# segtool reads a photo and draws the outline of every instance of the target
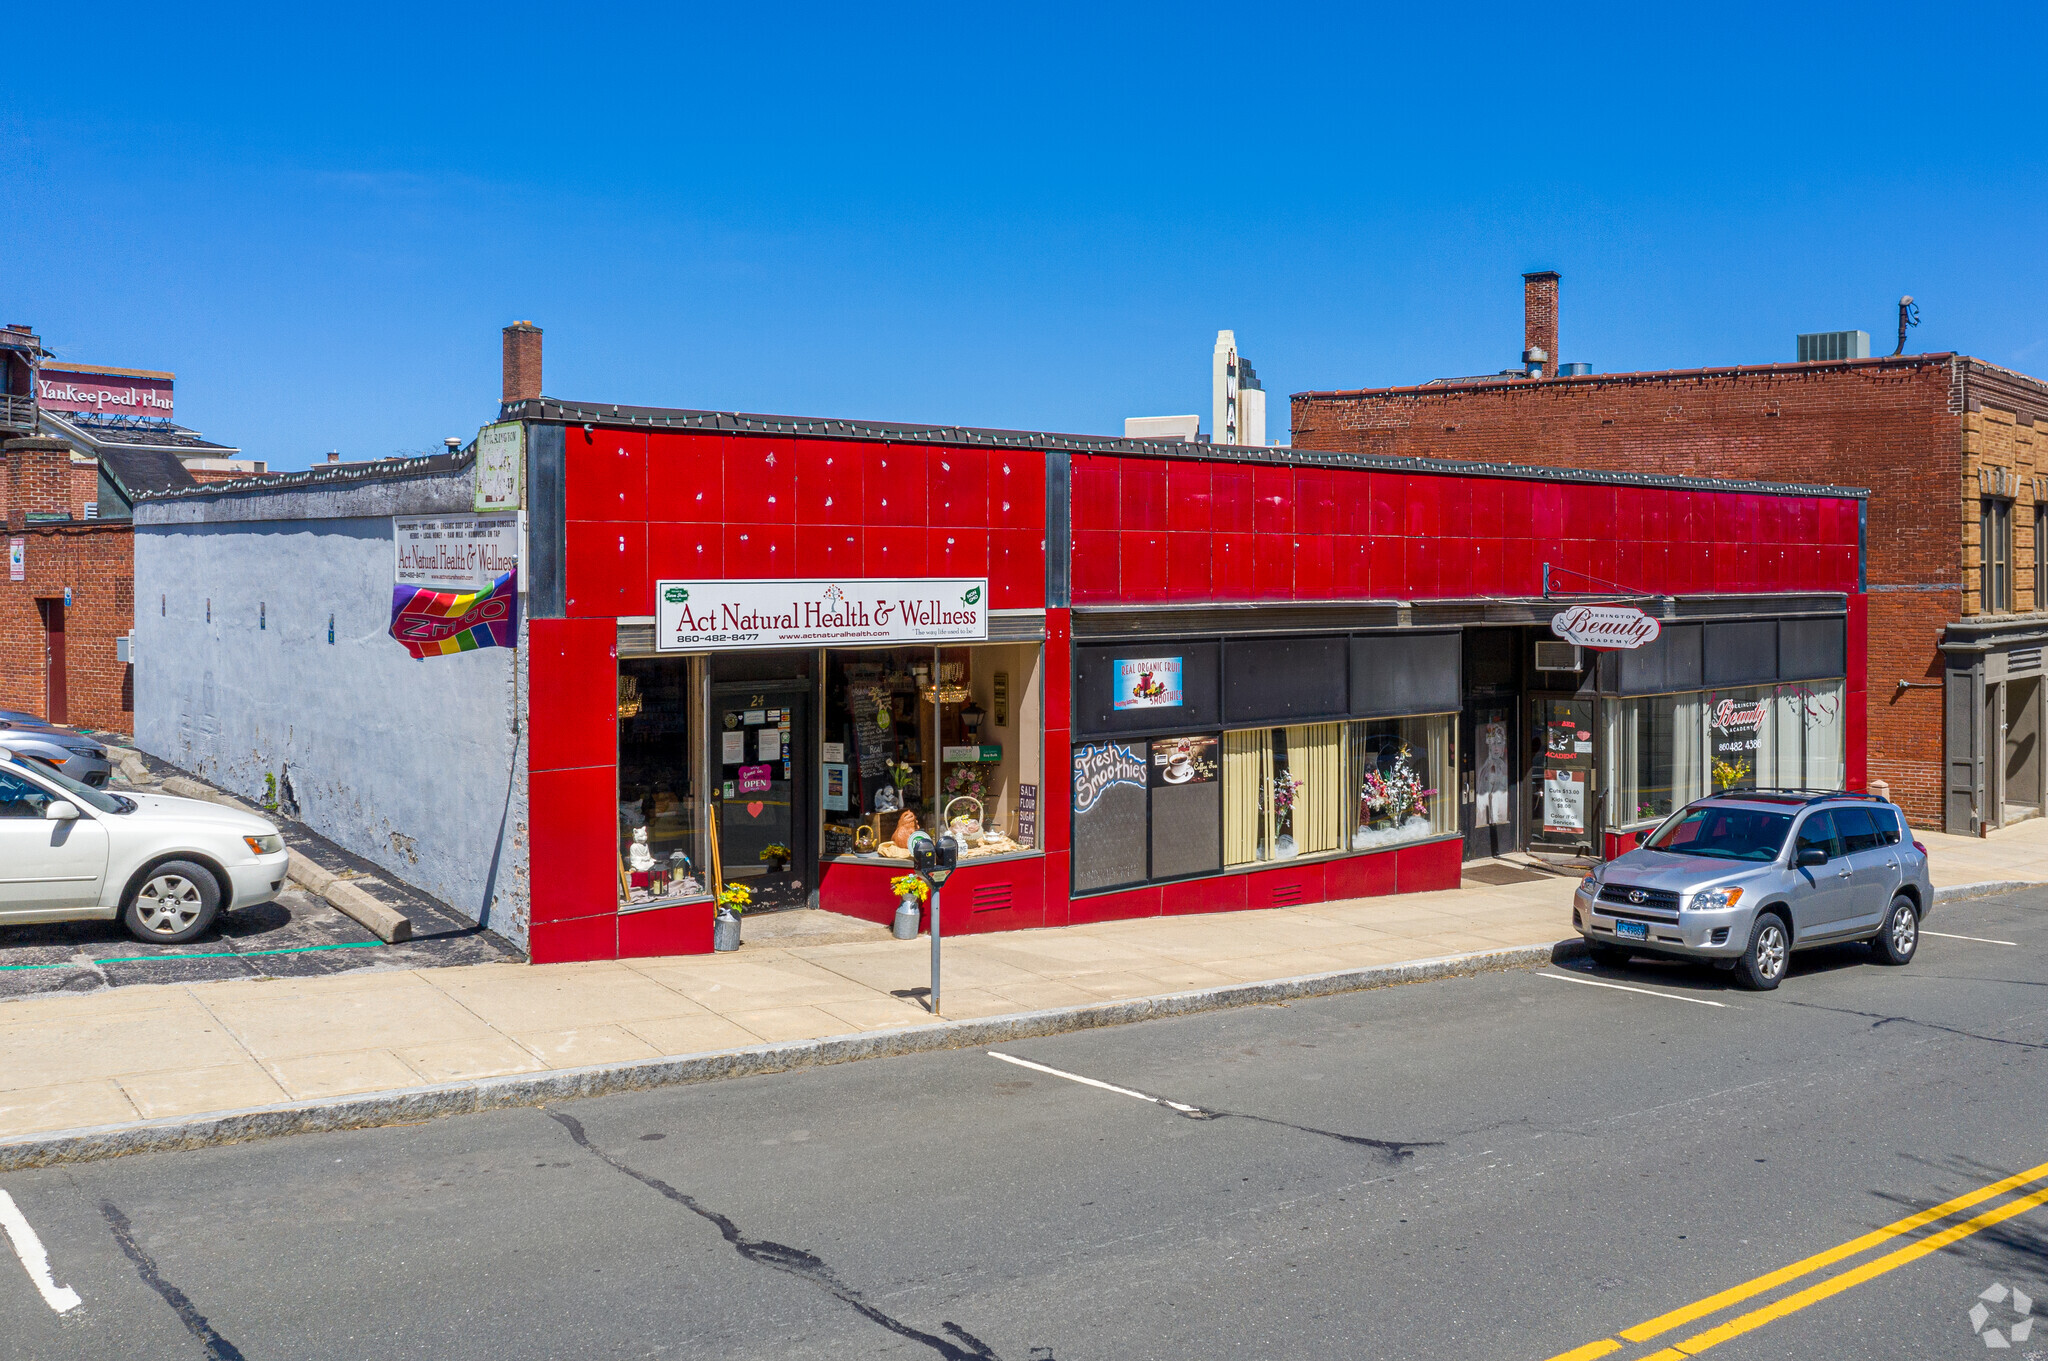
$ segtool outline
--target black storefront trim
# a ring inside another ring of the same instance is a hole
[[[1074,638],[1163,638],[1207,634],[1255,636],[1415,628],[1441,629],[1475,625],[1547,625],[1555,614],[1573,605],[1594,602],[1632,605],[1662,620],[1693,622],[1768,618],[1845,617],[1848,599],[1840,593],[1700,595],[1673,597],[1604,595],[1428,600],[1354,600],[1298,604],[1289,602],[1081,607],[1072,612]]]
[[[1305,856],[1300,855],[1281,860],[1267,860],[1174,876],[1136,880],[1113,886],[1070,891],[1073,899],[1090,898],[1137,891],[1157,886],[1206,879],[1213,879],[1281,870],[1291,865],[1303,864],[1320,865],[1346,859],[1396,853],[1413,847],[1464,839],[1462,831],[1433,834],[1397,844],[1363,849],[1346,849]]]

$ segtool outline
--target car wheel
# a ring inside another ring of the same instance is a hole
[[[1880,962],[1895,966],[1909,963],[1916,952],[1919,933],[1917,912],[1910,898],[1900,895],[1894,898],[1883,929],[1870,943]]]
[[[1602,967],[1618,969],[1624,967],[1632,960],[1633,952],[1621,946],[1588,942],[1588,954],[1593,963]]]
[[[1736,964],[1735,973],[1738,983],[1745,988],[1761,991],[1775,989],[1786,973],[1790,954],[1790,937],[1784,919],[1773,913],[1766,913],[1756,919],[1748,946]]]
[[[212,874],[199,864],[173,860],[150,868],[129,896],[122,913],[122,924],[140,941],[159,944],[178,944],[194,939],[211,925],[219,909],[220,889]]]

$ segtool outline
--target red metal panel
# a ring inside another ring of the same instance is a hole
[[[1245,888],[1247,877],[1241,873],[1168,883],[1162,886],[1161,915],[1190,915],[1243,910],[1245,906]]]
[[[796,443],[795,470],[797,519],[802,525],[859,525],[862,517],[862,472],[868,446],[853,442],[802,440]]]
[[[1399,848],[1396,852],[1397,860],[1396,876],[1398,893],[1405,893],[1452,889],[1459,887],[1463,850],[1463,840],[1452,838],[1446,840]]]
[[[1237,533],[1252,532],[1257,522],[1257,488],[1252,470],[1246,466],[1231,464],[1213,464],[1211,468],[1212,518],[1215,529],[1220,532]]]
[[[1325,885],[1328,901],[1390,895],[1397,891],[1397,849],[1351,856],[1331,862],[1325,872]]]
[[[1294,599],[1308,601],[1336,599],[1340,594],[1336,586],[1336,536],[1331,534],[1304,534],[1295,535],[1292,563],[1293,576],[1292,595]]]
[[[950,447],[928,450],[928,466],[930,470],[930,518],[935,526],[985,527],[989,523],[988,452],[982,449]]]
[[[566,609],[571,616],[612,618],[653,613],[651,582],[647,572],[646,522],[569,522],[566,527]]]
[[[1616,510],[1615,488],[1611,486],[1575,485],[1568,488],[1566,538],[1602,539],[1612,536]]]
[[[1384,599],[1403,599],[1411,596],[1405,553],[1406,540],[1395,535],[1374,535],[1369,544],[1371,564],[1370,573],[1373,598]]]
[[[1120,596],[1119,536],[1113,531],[1093,530],[1076,530],[1073,534],[1071,573],[1072,597],[1075,603],[1114,603]]]
[[[1497,538],[1485,538],[1473,541],[1471,592],[1477,596],[1498,596],[1508,593],[1505,575],[1505,560],[1507,541]]]
[[[1119,535],[1121,600],[1128,603],[1159,602],[1167,598],[1167,534],[1163,531],[1125,532]]]
[[[1618,582],[1616,545],[1611,539],[1595,538],[1591,543],[1591,564],[1588,570],[1596,580],[1596,584],[1590,587],[1582,585],[1580,589],[1610,589],[1601,583]]]
[[[1045,572],[1044,530],[1030,529],[998,529],[990,532],[991,607],[999,609],[1041,608],[1044,604]]]
[[[1409,476],[1404,479],[1404,499],[1405,517],[1402,532],[1408,538],[1433,537],[1441,532],[1441,503],[1442,479],[1424,476]]]
[[[1470,538],[1446,536],[1439,541],[1440,549],[1438,568],[1437,594],[1446,597],[1465,597],[1473,594],[1474,557],[1475,545]]]
[[[1634,591],[1651,590],[1644,582],[1644,548],[1640,541],[1633,539],[1625,539],[1614,543],[1615,555],[1613,580]]]
[[[1617,542],[1640,542],[1643,534],[1644,510],[1648,489],[1637,487],[1625,486],[1614,488],[1614,519],[1606,535]]]
[[[964,866],[946,883],[941,901],[943,934],[949,936],[1036,928],[1046,923],[1045,880],[1046,860],[1041,857]]]
[[[1265,600],[1285,600],[1292,597],[1297,540],[1292,535],[1279,533],[1260,533],[1255,536],[1255,578],[1253,590],[1254,598]]]
[[[1338,533],[1347,535],[1368,537],[1372,532],[1372,498],[1370,473],[1355,469],[1339,469],[1330,471],[1335,481],[1339,513]]]
[[[1565,532],[1565,486],[1556,483],[1540,482],[1528,484],[1532,511],[1532,536],[1540,540],[1550,538],[1563,539]]]
[[[1160,461],[1138,458],[1120,459],[1120,519],[1117,527],[1125,531],[1164,530],[1167,526],[1167,465]]]
[[[1439,505],[1440,533],[1449,538],[1469,538],[1472,534],[1472,481],[1465,478],[1439,477],[1434,479]]]
[[[1246,600],[1256,598],[1258,587],[1256,541],[1258,536],[1248,533],[1218,533],[1211,536],[1214,564],[1212,573],[1214,598],[1220,601]]]
[[[1430,598],[1440,594],[1440,561],[1442,553],[1442,541],[1434,537],[1422,538],[1413,537],[1404,540],[1404,573],[1407,594],[1417,598]]]
[[[930,575],[936,577],[978,577],[987,575],[989,570],[989,531],[979,528],[949,528],[929,530],[927,566]]]
[[[794,442],[783,439],[734,435],[727,444],[725,482],[726,518],[729,523],[790,524],[795,523],[797,459]]]
[[[1167,543],[1168,574],[1167,593],[1169,599],[1180,601],[1205,600],[1212,598],[1212,567],[1211,536],[1207,533],[1171,532],[1166,535]]]
[[[1336,597],[1346,599],[1364,599],[1373,596],[1371,573],[1371,540],[1367,536],[1347,534],[1336,536],[1333,541],[1332,590]]]
[[[1661,488],[1646,488],[1641,491],[1643,511],[1642,539],[1647,543],[1668,543],[1672,536],[1674,524],[1677,518],[1674,512],[1674,496],[1669,490]]]
[[[1295,530],[1294,501],[1295,497],[1293,468],[1258,465],[1253,468],[1256,511],[1253,529],[1260,534],[1289,534]]]
[[[1400,474],[1376,472],[1367,475],[1370,501],[1369,532],[1376,537],[1386,536],[1399,537],[1405,533],[1405,478]]]
[[[645,433],[600,428],[587,435],[578,427],[570,427],[565,436],[565,511],[567,520],[633,521],[647,519],[648,496],[647,439]]]
[[[1514,539],[1529,539],[1537,536],[1536,524],[1537,518],[1536,495],[1539,484],[1523,481],[1506,481],[1501,483],[1503,490],[1503,537]]]
[[[1757,565],[1757,589],[1768,592],[1785,591],[1791,589],[1790,574],[1786,559],[1787,550],[1784,544],[1766,541],[1755,546],[1755,554]]]
[[[616,625],[613,619],[534,619],[528,625],[527,729],[530,771],[582,768],[613,762],[616,743]]]
[[[1068,921],[1071,925],[1159,916],[1161,912],[1162,894],[1158,887],[1147,887],[1129,891],[1076,898],[1069,905]]]
[[[1541,590],[1541,546],[1536,540],[1525,538],[1511,538],[1502,541],[1502,593],[1511,596],[1533,594]]]
[[[529,956],[534,965],[591,961],[617,957],[617,916],[607,913],[573,920],[532,924],[529,935]]]
[[[863,530],[855,525],[807,525],[797,528],[795,549],[797,567],[796,575],[805,578],[837,577],[854,578],[863,574]]]
[[[1067,609],[1048,609],[1046,623],[1047,639],[1041,656],[1045,690],[1043,724],[1048,731],[1059,730],[1062,742],[1071,723],[1071,614]],[[1063,770],[1067,758],[1063,750],[1056,761],[1052,749],[1048,746],[1044,758],[1050,782],[1052,771]],[[1052,789],[1049,782],[1045,793],[1041,797],[1041,811],[1053,806],[1044,801]]]
[[[1859,791],[1867,790],[1869,697],[1868,656],[1868,596],[1850,587],[1846,625],[1845,744],[1845,784],[1849,790]]]
[[[1570,574],[1563,584],[1564,589],[1575,591],[1592,591],[1601,589],[1590,581],[1590,575],[1594,572],[1592,546],[1590,541],[1582,539],[1565,539],[1562,546],[1564,565]]]
[[[900,867],[832,861],[820,865],[819,905],[822,909],[882,925],[891,925],[898,900],[889,889],[890,879],[909,871],[907,866]]]
[[[1065,729],[1049,729],[1045,734],[1043,784],[1039,794],[1041,848],[1048,852],[1067,852],[1071,846],[1071,772],[1072,752],[1069,732]]]
[[[1044,530],[1045,525],[1045,455],[1038,451],[994,451],[989,457],[990,523],[995,527]]]
[[[741,523],[730,523],[725,527],[724,552],[727,576],[734,579],[795,577],[796,573],[796,530],[794,526]]]
[[[713,948],[713,924],[715,909],[710,902],[651,909],[617,917],[617,958],[630,958],[709,953]]]
[[[1049,927],[1070,925],[1070,855],[1065,852],[1046,854],[1043,864],[1043,877],[1044,925]]]
[[[1294,482],[1295,494],[1295,531],[1302,535],[1335,535],[1343,530],[1343,518],[1339,502],[1339,474],[1337,470],[1314,468],[1296,469]]]
[[[1077,454],[1071,458],[1071,514],[1073,531],[1108,531],[1118,529],[1121,514],[1119,460],[1109,456]]]
[[[1199,461],[1173,460],[1168,465],[1167,490],[1168,528],[1175,531],[1209,531],[1212,527],[1212,499],[1210,465]]]
[[[647,526],[648,579],[711,579],[725,576],[722,526],[692,523],[654,523]]]
[[[869,525],[898,526],[923,526],[926,522],[928,462],[927,451],[920,446],[901,444],[869,445],[863,473],[864,522]],[[891,573],[916,575],[921,573]]]
[[[1318,903],[1325,900],[1324,864],[1312,863],[1292,865],[1243,875],[1245,883],[1245,905],[1248,910]]]
[[[722,524],[724,517],[723,482],[723,436],[656,432],[648,434],[648,519],[658,521]]]
[[[927,575],[927,531],[921,527],[884,523],[872,524],[863,532],[864,575],[877,578],[900,577],[918,577]]]
[[[531,920],[536,924],[614,912],[618,904],[617,781],[614,764],[579,769],[536,771],[529,774]],[[611,758],[611,746],[585,754]]]

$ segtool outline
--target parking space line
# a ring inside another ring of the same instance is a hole
[[[82,1298],[69,1287],[56,1285],[51,1271],[47,1250],[10,1195],[0,1189],[0,1228],[4,1228],[15,1253],[46,1304],[61,1315],[79,1306]]]
[[[1968,936],[1929,930],[1923,927],[1920,932],[1924,935],[1936,936],[1942,938],[2017,947],[2018,943],[2010,941]]]
[[[1717,1008],[1726,1009],[1728,1004],[1707,999],[1695,998],[1643,988],[1578,977],[1572,975],[1547,972],[1539,972],[1537,976],[1646,995],[1662,999],[1685,1002]]]
[[[1185,1114],[1205,1114],[1200,1107],[1185,1104],[1075,1074],[995,1051],[986,1051],[990,1057],[1009,1063],[1110,1092],[1123,1095],[1169,1108]]]

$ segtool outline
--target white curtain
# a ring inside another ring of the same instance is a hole
[[[1804,686],[1805,785],[1823,790],[1844,788],[1845,777],[1844,682],[1836,681]]]
[[[1710,792],[1710,773],[1706,756],[1708,715],[1706,696],[1700,693],[1690,693],[1671,697],[1672,789],[1673,810]]]

